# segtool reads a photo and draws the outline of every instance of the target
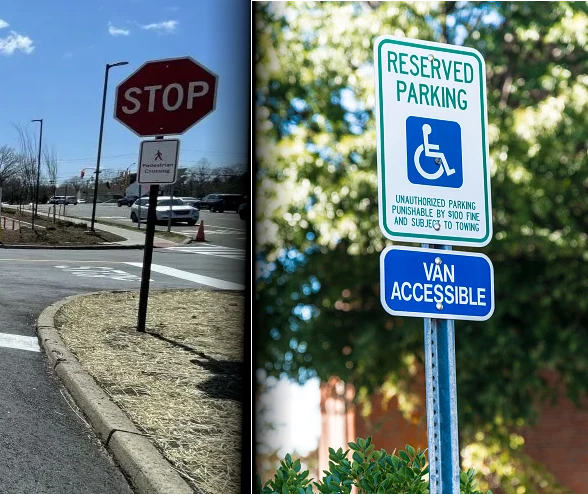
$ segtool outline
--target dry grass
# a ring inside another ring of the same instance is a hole
[[[201,290],[176,290],[160,292],[154,291],[150,294],[146,333],[138,333],[135,328],[138,308],[138,292],[112,293],[81,298],[63,307],[57,314],[56,325],[65,343],[85,368],[140,429],[147,433],[163,454],[197,491],[213,494],[238,493],[240,488],[241,438],[241,410],[243,343],[243,321],[244,299],[242,293]]]

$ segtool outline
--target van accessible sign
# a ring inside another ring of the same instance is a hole
[[[387,238],[401,241],[482,247],[490,242],[492,235],[489,163],[487,130],[486,79],[484,59],[478,51],[464,47],[391,36],[382,36],[376,39],[374,47],[376,94],[377,146],[379,186],[380,229]]]
[[[179,151],[179,139],[168,139],[166,140],[150,140],[141,142],[140,149],[139,158],[138,177],[137,181],[141,184],[171,184],[175,183],[177,170]]]
[[[380,260],[381,278],[381,302],[386,311],[393,315],[445,319],[470,320],[488,320],[494,311],[494,278],[493,267],[488,257],[482,254],[456,251],[436,250],[398,246],[393,246],[385,249],[381,254]]]

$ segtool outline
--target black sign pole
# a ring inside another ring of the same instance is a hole
[[[149,292],[149,286],[152,260],[154,235],[155,230],[157,201],[159,189],[159,184],[150,185],[149,196],[149,202],[147,220],[143,262],[139,304],[137,332],[145,332],[146,320]],[[165,136],[157,136],[156,139],[163,139]],[[139,167],[142,165],[139,162]]]

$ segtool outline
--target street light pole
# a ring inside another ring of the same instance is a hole
[[[36,189],[33,208],[32,221],[32,231],[35,227],[35,219],[37,212],[39,191],[40,181],[41,157],[42,141],[43,123],[43,119],[34,119],[30,122],[39,122],[40,124],[39,144],[38,153],[38,165],[36,183]]]
[[[105,73],[103,92],[102,108],[101,113],[101,121],[100,125],[96,167],[95,172],[95,183],[93,199],[93,204],[90,230],[94,233],[95,229],[94,227],[95,221],[97,196],[99,181],[99,172],[101,155],[104,121],[106,101],[107,92],[108,76],[110,68],[128,64],[128,62],[118,62],[113,64],[106,64]]]

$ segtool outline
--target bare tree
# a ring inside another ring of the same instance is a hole
[[[0,216],[1,218],[2,195],[2,189],[6,181],[13,177],[18,170],[18,157],[14,149],[8,146],[1,146],[0,149]]]
[[[57,154],[56,153],[55,146],[51,146],[51,148],[45,147],[43,150],[43,156],[50,182],[53,186],[53,196],[55,196],[57,184],[58,168]],[[56,208],[54,204],[53,209],[53,220],[55,223]]]
[[[189,185],[190,183],[191,193],[197,197],[201,197],[207,193],[208,189],[208,183],[212,177],[212,164],[207,158],[202,157],[190,171],[190,175],[188,179]]]
[[[193,169],[193,174],[195,179],[200,182],[204,182],[208,180],[212,173],[212,165],[210,161],[206,158],[201,158],[196,164],[196,165]]]
[[[36,141],[34,133],[24,125],[18,123],[13,125],[17,131],[19,146],[18,152],[19,156],[19,171],[25,186],[29,192],[29,196],[32,200],[34,197],[34,190],[37,179],[37,167],[38,169],[36,150]]]
[[[72,188],[75,192],[77,195],[77,192],[81,189],[84,182],[84,180],[79,176],[73,176],[64,181],[64,186],[65,184],[68,188]]]

